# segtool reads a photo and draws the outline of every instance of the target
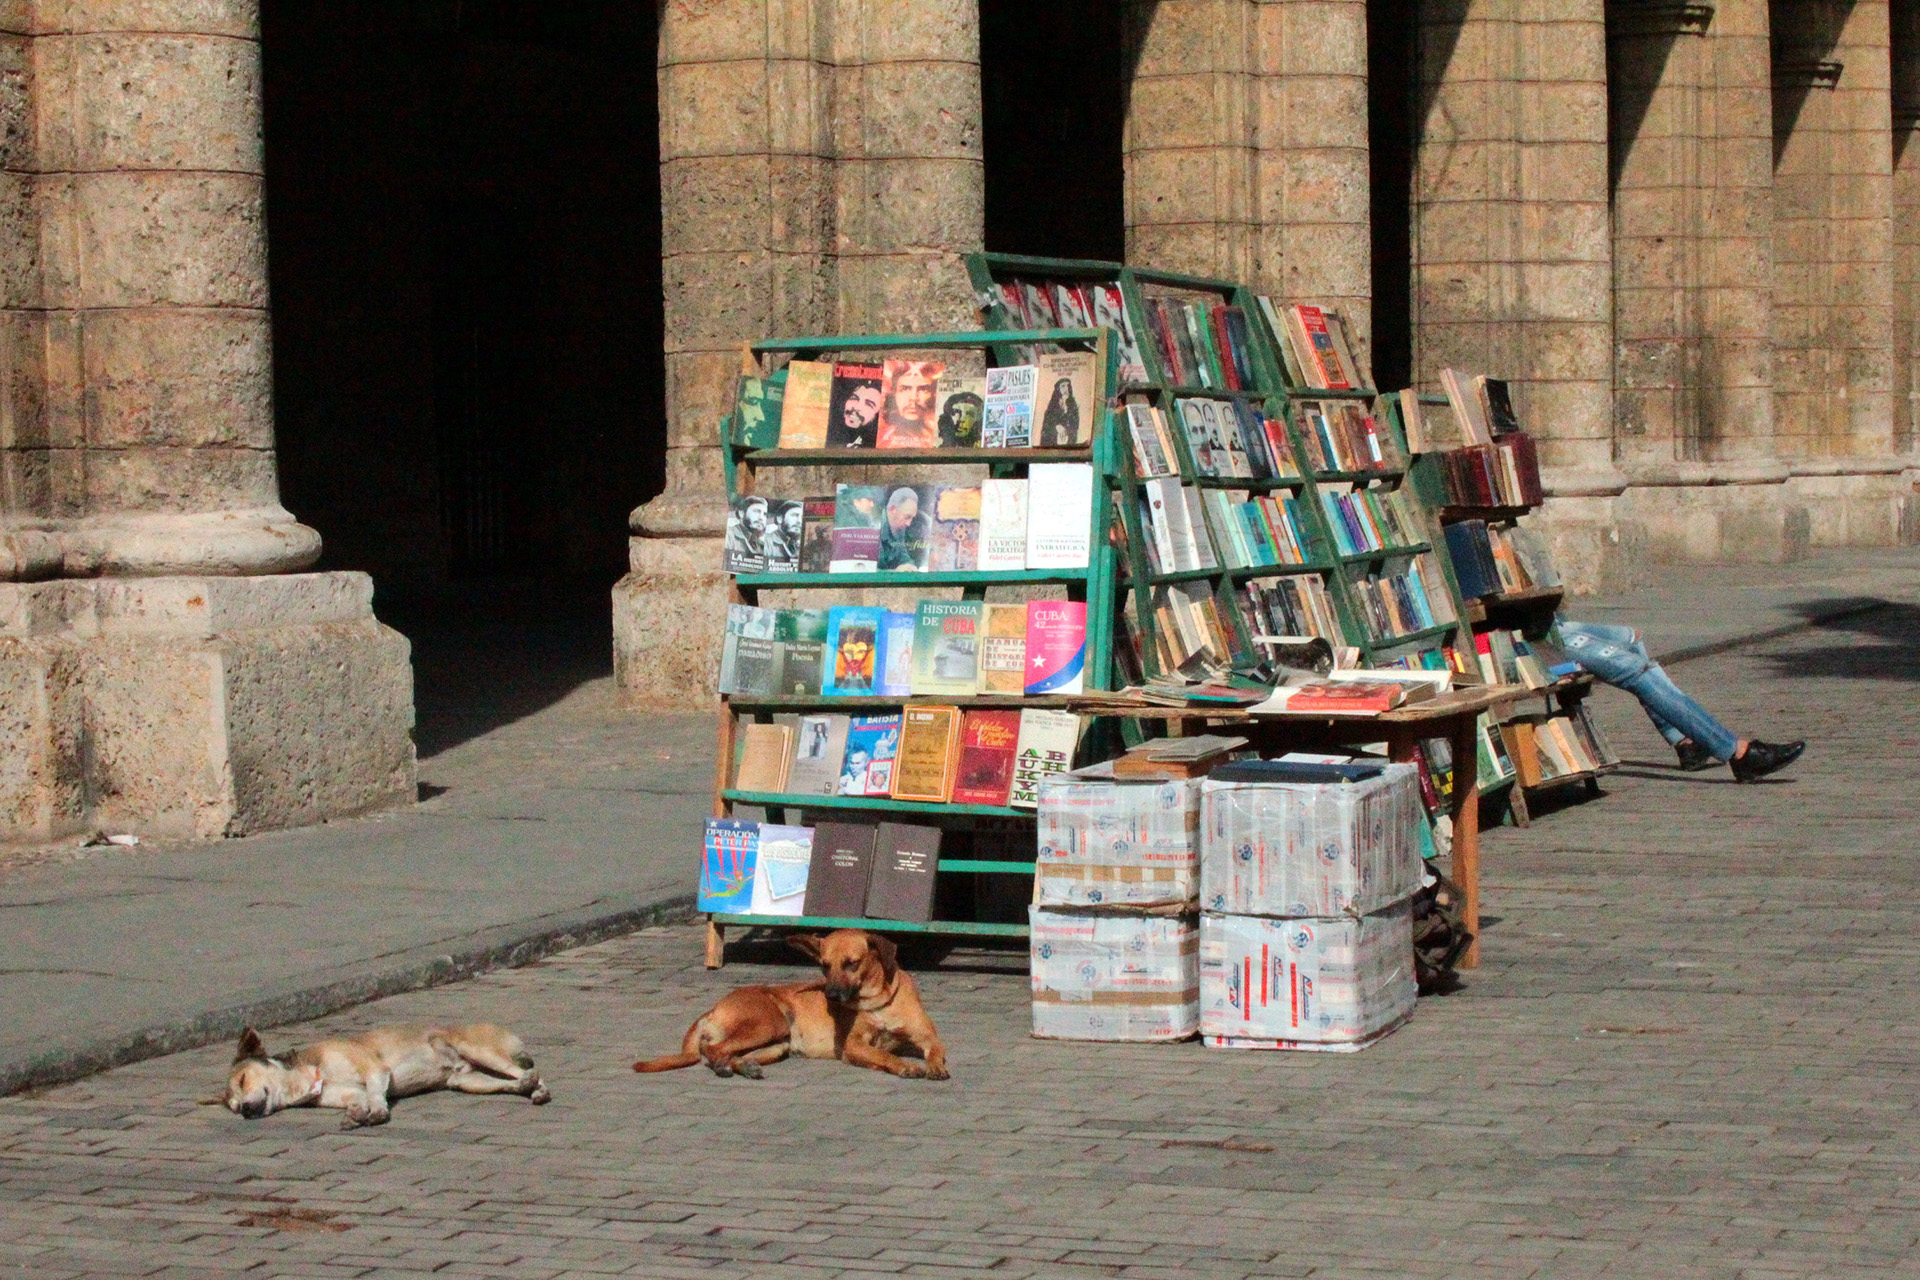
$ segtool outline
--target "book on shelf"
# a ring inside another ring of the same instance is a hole
[[[770,573],[795,573],[799,571],[804,529],[804,499],[771,499],[768,504],[765,529],[762,538],[764,571]]]
[[[1483,713],[1476,719],[1476,735],[1478,750],[1479,785],[1483,789],[1516,778],[1516,767],[1500,733],[1496,730],[1489,714]]]
[[[871,863],[864,915],[870,918],[913,923],[930,922],[942,832],[938,828],[883,821],[876,827],[875,852]]]
[[[1348,390],[1370,385],[1370,377],[1356,359],[1340,312],[1307,304],[1284,304],[1268,295],[1257,295],[1256,301],[1275,338],[1289,384],[1294,387],[1324,390]]]
[[[786,696],[819,695],[822,691],[829,612],[824,609],[781,609],[775,611],[775,648],[773,673],[770,692]]]
[[[825,442],[827,448],[876,448],[882,395],[883,367],[876,365],[835,363],[832,367],[831,398]]]
[[[777,610],[735,603],[729,605],[723,640],[718,689],[723,694],[771,694],[775,687],[776,668]]]
[[[754,574],[766,571],[766,561],[762,543],[768,519],[769,500],[759,494],[734,495],[730,500],[726,522],[723,550],[723,571],[730,574]]]
[[[734,785],[737,790],[767,793],[783,793],[787,783],[795,730],[787,723],[749,723],[743,725]]]
[[[1051,287],[1041,282],[1023,281],[1018,286],[1028,324],[1031,328],[1060,328],[1060,318]]]
[[[1444,530],[1455,577],[1464,598],[1496,596],[1509,593],[1556,589],[1562,584],[1543,539],[1536,531],[1516,526],[1503,528],[1475,518],[1451,523]]]
[[[981,445],[985,408],[985,379],[981,376],[943,374],[937,381],[935,393],[938,405],[937,428],[938,446],[950,448],[973,448]]]
[[[1499,594],[1502,590],[1502,582],[1491,546],[1489,531],[1486,521],[1474,519],[1458,521],[1444,526],[1443,532],[1456,583],[1463,599],[1475,599]]]
[[[1023,692],[1027,696],[1072,694],[1082,691],[1086,661],[1087,607],[1086,602],[1047,600],[1025,602],[1026,624],[1024,647],[1027,674]]]
[[[759,823],[728,818],[709,818],[705,822],[696,909],[706,912],[745,912],[751,903],[757,850]]]
[[[1474,444],[1438,453],[1446,505],[1460,507],[1531,507],[1544,501],[1535,442],[1524,432],[1509,432],[1498,443]]]
[[[833,713],[807,713],[798,716],[792,755],[783,791],[796,795],[838,795],[851,724],[851,716]]]
[[[1245,318],[1240,309],[1215,297],[1199,298],[1162,295],[1146,299],[1147,323],[1169,381],[1177,385],[1229,390],[1253,390],[1253,363]]]
[[[1028,448],[1032,440],[1034,404],[1039,371],[1035,364],[990,367],[985,374],[985,413],[982,432],[982,446],[986,448]]]
[[[822,692],[828,696],[871,696],[876,694],[879,674],[883,669],[881,654],[887,609],[869,606],[833,606],[828,611],[828,635],[825,654],[828,665]]]
[[[1352,401],[1296,401],[1295,412],[1309,463],[1316,472],[1360,472],[1395,468],[1401,461],[1400,451],[1389,430],[1384,429],[1374,416]]]
[[[1484,374],[1471,375],[1451,368],[1441,370],[1440,380],[1466,444],[1470,446],[1495,444],[1505,437],[1522,430],[1512,403],[1509,386],[1504,380],[1491,378]]]
[[[887,359],[881,365],[881,406],[876,435],[877,447],[883,449],[927,449],[939,446],[937,383],[945,370],[944,362],[929,360]]]
[[[974,571],[979,565],[983,489],[981,484],[948,485],[933,486],[930,510],[929,549],[926,567],[933,571]]]
[[[1610,767],[1620,763],[1620,758],[1592,715],[1591,704],[1583,699],[1575,703],[1571,718],[1573,727],[1590,756],[1601,767]]]
[[[1098,355],[1089,351],[1058,351],[1040,354],[1037,361],[1036,413],[1037,427],[1034,443],[1041,448],[1077,447],[1091,441],[1102,390],[1096,386]]]
[[[1120,337],[1118,380],[1123,385],[1147,382],[1147,375],[1137,338],[1122,290],[1118,283],[1098,283],[1088,287],[1091,298],[1093,324],[1116,330]]]
[[[822,822],[815,825],[811,846],[811,858],[804,899],[804,914],[817,917],[852,918],[864,915],[877,831],[873,824]]]
[[[1045,778],[1071,769],[1081,730],[1081,718],[1074,713],[1038,708],[1021,710],[1013,779],[1007,803],[1016,808],[1037,808],[1040,785]]]
[[[1408,490],[1357,489],[1349,493],[1323,491],[1321,496],[1337,546],[1343,554],[1350,555],[1399,547],[1410,547],[1425,541],[1422,515]]]
[[[956,705],[910,704],[902,709],[898,752],[893,775],[892,799],[945,804],[950,800],[959,745],[960,710]]]
[[[809,497],[802,500],[803,524],[799,569],[803,573],[817,574],[830,572],[836,509],[836,500],[833,495]]]
[[[750,897],[750,912],[761,915],[800,916],[803,912],[811,861],[814,828],[762,822],[758,834],[754,879]]]
[[[1353,593],[1375,642],[1385,642],[1457,621],[1441,570],[1429,552],[1406,557],[1396,557],[1381,569],[1353,582]]]
[[[1024,479],[989,478],[982,481],[981,487],[978,571],[1018,571],[1026,568],[1028,482]]]
[[[1211,586],[1204,582],[1165,584],[1154,589],[1151,599],[1161,670],[1178,671],[1197,660],[1209,666],[1226,665],[1233,655],[1232,631],[1218,605]]]
[[[833,395],[834,366],[827,362],[792,360],[786,367],[787,379],[782,411],[779,447],[786,449],[818,449],[826,446]]]
[[[852,797],[890,797],[901,732],[901,716],[897,713],[851,718],[837,794]]]
[[[1024,692],[1026,669],[1027,602],[985,602],[980,653],[980,671],[979,692],[986,694],[1020,695]]]
[[[835,502],[829,570],[835,573],[870,573],[878,570],[880,535],[888,493],[886,486],[844,483],[836,484]]]
[[[882,625],[879,655],[880,672],[879,685],[876,691],[880,696],[905,697],[911,695],[916,627],[916,613],[889,610]]]
[[[978,601],[921,600],[917,605],[910,692],[917,696],[968,696],[978,691],[980,643],[984,604]]]
[[[1500,683],[1524,686],[1529,689],[1542,689],[1554,683],[1554,679],[1521,631],[1502,628],[1491,628],[1478,632],[1473,638],[1481,675],[1488,684]]]
[[[1271,644],[1279,644],[1292,637],[1319,637],[1335,648],[1345,647],[1334,607],[1323,580],[1317,575],[1307,574],[1267,579],[1251,579],[1242,585],[1239,597],[1247,630],[1257,642],[1264,638]]]
[[[783,370],[771,377],[742,375],[737,393],[732,444],[757,449],[777,447],[780,441],[782,412],[787,373]]]
[[[1067,328],[1092,327],[1092,301],[1084,286],[1073,282],[1053,282],[1049,290],[1060,326]]]
[[[1021,712],[1017,710],[966,710],[962,716],[959,754],[952,796],[953,803],[1005,806],[1011,789],[1019,735]]]
[[[1476,379],[1476,388],[1485,403],[1490,431],[1494,439],[1521,429],[1519,421],[1511,401],[1509,386],[1506,381],[1479,375]]]
[[[1178,455],[1168,434],[1164,414],[1143,397],[1133,396],[1127,398],[1125,410],[1136,475],[1142,478],[1171,476],[1179,473]]]
[[[1034,463],[1028,469],[1026,565],[1029,569],[1062,568],[1085,568],[1089,566],[1094,493],[1094,475],[1092,465],[1083,463]]]

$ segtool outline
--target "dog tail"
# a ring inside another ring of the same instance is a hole
[[[669,1071],[693,1066],[701,1061],[701,1056],[696,1052],[685,1052],[654,1059],[634,1062],[632,1068],[635,1072],[648,1073]]]

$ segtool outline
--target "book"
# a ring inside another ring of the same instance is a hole
[[[735,445],[757,449],[777,447],[780,441],[782,410],[787,374],[783,371],[770,379],[744,374],[740,380],[736,404],[733,439]]]
[[[829,569],[835,573],[877,572],[881,533],[888,493],[886,486],[839,483],[836,489]]]
[[[979,680],[979,647],[983,608],[982,602],[922,600],[918,604],[913,646],[911,689],[912,695],[969,696],[977,691]]]
[[[802,499],[803,519],[799,572],[821,574],[830,572],[831,566],[836,500],[834,496],[818,496]]]
[[[979,692],[1019,695],[1025,693],[1027,602],[989,602],[984,605],[980,659]]]
[[[956,705],[910,704],[902,710],[898,752],[893,773],[892,799],[943,803],[950,800],[958,751],[960,710]]]
[[[981,443],[985,409],[985,378],[946,374],[938,379],[935,392],[938,408],[936,423],[938,443],[941,447],[978,447]]]
[[[1080,693],[1083,687],[1086,652],[1087,605],[1083,601],[1029,601],[1026,605],[1026,681],[1023,693],[1028,696]]]
[[[1027,515],[1028,482],[1023,479],[985,479],[981,485],[979,552],[976,567],[983,572],[1026,569]]]
[[[832,366],[831,402],[824,444],[830,448],[877,448],[878,424],[882,398],[883,367],[872,365],[836,364]]]
[[[785,609],[776,611],[774,673],[770,691],[783,695],[819,695],[822,691],[828,618],[826,609]]]
[[[1157,408],[1143,400],[1133,399],[1126,404],[1126,415],[1137,475],[1144,479],[1174,475],[1178,467],[1167,445]]]
[[[890,796],[900,736],[901,717],[897,714],[852,718],[841,772],[838,794],[845,796]]]
[[[1522,430],[1512,403],[1508,382],[1478,374],[1475,379],[1476,387],[1486,411],[1490,435],[1495,439]]]
[[[878,487],[886,495],[876,536],[876,565],[879,572],[923,572],[929,569],[933,550],[933,518],[938,494],[936,486],[891,484]]]
[[[882,669],[880,649],[887,610],[869,606],[836,606],[829,609],[828,635],[826,649],[828,668],[823,681],[823,694],[830,696],[870,696],[876,694],[878,677]]]
[[[1081,725],[1080,717],[1069,712],[1035,708],[1021,710],[1013,780],[1007,804],[1022,808],[1037,808],[1040,783],[1048,776],[1069,771],[1077,748]]]
[[[910,612],[888,611],[882,629],[880,653],[881,672],[878,694],[890,697],[905,697],[910,695],[914,646],[915,614]]]
[[[810,827],[762,823],[758,835],[754,879],[750,897],[752,914],[798,916],[802,914],[811,862],[814,831]]]
[[[1453,368],[1443,368],[1440,373],[1440,381],[1464,440],[1469,445],[1482,445],[1491,443],[1491,430],[1484,403],[1476,391],[1469,376]]]
[[[787,379],[782,411],[779,447],[786,449],[820,448],[826,446],[832,397],[834,365],[824,362],[793,360],[786,367]]]
[[[731,497],[726,523],[723,558],[723,571],[730,574],[755,574],[767,571],[763,543],[769,516],[769,500],[753,493]]]
[[[962,717],[959,756],[952,796],[953,802],[1005,806],[1011,788],[1019,733],[1021,712],[1013,710],[967,710]]]
[[[731,818],[708,818],[705,825],[696,909],[705,912],[744,912],[750,907],[757,855],[759,823]]]
[[[777,611],[743,604],[729,604],[723,639],[718,691],[724,694],[755,693],[769,694],[773,692]]]
[[[850,918],[864,915],[869,876],[875,846],[876,828],[868,824],[821,822],[813,829],[811,857],[804,899],[804,914],[832,918]]]
[[[837,795],[851,723],[850,716],[830,713],[809,713],[799,715],[794,738],[793,753],[787,772],[785,792],[796,795]]]
[[[930,922],[941,835],[938,828],[883,822],[876,828],[875,851],[871,864],[864,914],[870,918],[916,923]]]
[[[1092,466],[1084,463],[1035,463],[1029,467],[1027,506],[1028,517],[1025,559],[1027,568],[1086,568],[1089,563],[1094,492]]]
[[[799,572],[804,523],[804,505],[801,499],[769,499],[767,503],[766,522],[761,541],[761,548],[765,573],[792,573]]]
[[[777,723],[748,723],[743,726],[734,786],[739,791],[781,793],[785,790],[795,731],[789,725]]]
[[[1034,443],[1043,448],[1072,447],[1089,443],[1095,425],[1100,393],[1095,384],[1097,355],[1093,352],[1048,352],[1039,356],[1037,364],[1037,436]]]
[[[1122,291],[1117,284],[1096,284],[1090,288],[1094,325],[1115,329],[1121,336],[1118,377],[1122,384],[1143,383],[1148,380],[1138,341],[1129,316]]]
[[[933,571],[974,571],[979,564],[982,508],[982,484],[965,485],[938,485],[933,490],[930,522],[928,568]]]
[[[1342,360],[1321,308],[1309,305],[1294,305],[1287,309],[1297,352],[1301,357],[1311,385],[1318,389],[1346,390],[1354,388],[1353,372]]]
[[[887,359],[883,362],[881,378],[882,401],[877,430],[877,446],[882,449],[933,448],[939,445],[937,384],[946,367],[942,362],[928,360]]]
[[[1014,365],[987,369],[985,379],[985,413],[982,432],[982,446],[990,448],[1025,448],[1030,446],[1038,371],[1036,365]]]

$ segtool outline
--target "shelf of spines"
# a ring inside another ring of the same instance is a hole
[[[1246,567],[1152,572],[1138,510],[1142,484],[1127,435],[1116,427],[1115,443],[1122,500],[1120,505],[1143,669],[1159,674],[1158,626],[1153,607],[1153,589],[1180,582],[1207,582],[1232,633],[1229,638],[1236,661],[1256,657],[1247,614],[1237,589],[1249,580],[1305,575],[1321,577],[1344,642],[1360,649],[1365,661],[1389,660],[1452,641],[1458,622],[1376,640],[1356,595],[1369,565],[1434,548],[1439,526],[1421,503],[1430,536],[1417,546],[1341,556],[1323,502],[1323,485],[1401,484],[1404,468],[1314,472],[1304,445],[1295,401],[1359,401],[1370,406],[1378,397],[1372,390],[1324,391],[1288,386],[1276,343],[1251,290],[1228,281],[1096,261],[985,253],[968,256],[971,279],[989,327],[1017,331],[1021,321],[1007,309],[997,287],[1005,281],[1118,285],[1140,354],[1146,378],[1120,387],[1121,392],[1145,394],[1167,419],[1176,454],[1177,478],[1184,487],[1243,489],[1264,493],[1292,492],[1308,551],[1307,562]],[[1148,290],[1213,296],[1246,316],[1255,387],[1240,390],[1179,384],[1154,344],[1148,317]],[[1253,400],[1263,415],[1283,420],[1298,474],[1291,478],[1258,480],[1200,475],[1175,401],[1190,397]],[[1457,589],[1443,555],[1437,555],[1455,617],[1461,617]],[[1007,331],[1002,341],[1017,344],[1020,334]]]
[[[1112,410],[1117,369],[1109,330],[1079,327],[987,335],[977,331],[908,335],[862,335],[775,339],[752,344],[748,351],[764,372],[769,358],[829,358],[844,353],[973,349],[989,353],[991,363],[1004,363],[1005,341],[1094,350],[1102,381],[1089,445],[1077,448],[799,449],[761,448],[738,444],[731,412],[721,423],[722,467],[729,500],[755,492],[761,469],[780,467],[954,465],[984,466],[993,477],[1011,478],[1035,461],[1090,463],[1096,488],[1087,568],[990,571],[741,574],[729,576],[729,603],[757,604],[760,590],[959,586],[963,599],[984,599],[987,587],[1007,583],[1064,584],[1070,599],[1087,602],[1085,688],[1111,689],[1116,561],[1106,530],[1116,455]],[[945,820],[945,825],[967,825],[967,819],[1033,819],[1034,811],[1006,806],[748,791],[730,787],[740,719],[769,723],[777,713],[814,710],[869,714],[918,703],[958,705],[964,709],[1061,708],[1068,700],[1061,697],[870,696],[722,694],[720,709],[713,814],[729,818],[737,805],[764,809],[770,822],[786,822],[788,810],[836,811],[850,818],[864,811],[883,821],[889,814]],[[828,928],[846,927],[919,934],[1026,936],[1026,924],[944,919],[923,924],[880,919],[709,913],[708,964],[716,964],[722,925]],[[936,873],[1034,875],[1034,861],[942,857]]]

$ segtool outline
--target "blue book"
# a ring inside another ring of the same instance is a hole
[[[750,909],[757,858],[759,823],[738,819],[708,818],[706,823],[698,890],[697,909],[704,912],[746,912]]]
[[[1487,535],[1487,527],[1484,521],[1466,520],[1445,526],[1444,531],[1449,556],[1463,598],[1473,599],[1500,593],[1501,585]]]
[[[868,717],[854,717],[851,722],[837,793],[844,796],[888,796],[891,792],[892,776],[898,749],[902,717],[897,714]]]
[[[887,609],[867,606],[836,606],[828,609],[828,630],[822,692],[828,696],[873,696],[879,694],[884,665],[884,646]]]
[[[881,672],[879,693],[885,696],[905,697],[910,695],[911,674],[916,614],[890,611],[886,615],[880,652]]]

